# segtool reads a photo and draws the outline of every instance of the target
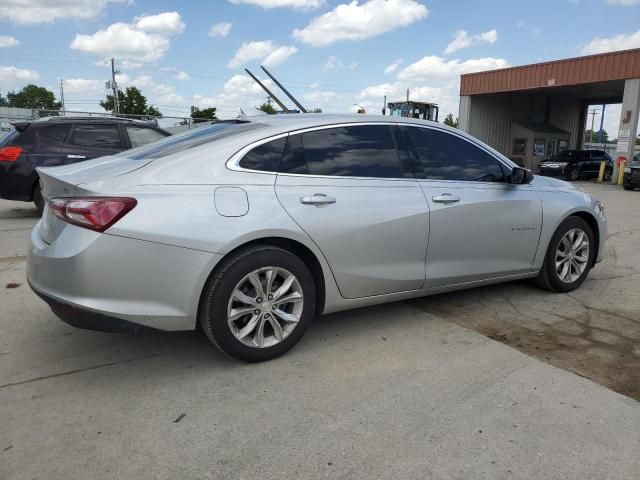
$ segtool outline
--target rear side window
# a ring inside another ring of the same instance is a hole
[[[58,125],[53,125],[39,128],[38,135],[56,141],[63,142],[66,138],[69,131],[70,125],[66,124],[62,124]]]
[[[132,148],[139,147],[158,140],[162,139],[166,136],[159,132],[150,128],[127,125],[126,129]]]
[[[495,182],[504,181],[504,174],[498,160],[483,150],[463,139],[449,133],[431,129],[412,127],[405,127],[410,151],[416,160],[416,172],[420,178],[440,180],[476,181]]]
[[[413,176],[412,172],[401,165],[391,127],[386,125],[361,125],[323,129],[290,136],[290,143],[284,156],[281,168],[281,173],[291,173],[330,176],[370,177],[379,178],[400,178]]]
[[[121,141],[119,131],[116,124],[90,124],[88,125],[75,125],[70,143],[81,146],[114,148],[121,147]]]
[[[20,134],[17,130],[13,129],[8,132],[4,132],[0,137],[0,146],[10,145],[14,140],[18,138]]]
[[[239,166],[243,168],[268,172],[277,172],[283,153],[287,139],[285,137],[262,144],[256,147],[246,154],[239,162]]]

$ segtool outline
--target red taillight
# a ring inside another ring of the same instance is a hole
[[[137,201],[133,198],[119,197],[73,197],[71,198],[55,198],[49,201],[49,207],[58,218],[68,223],[85,228],[100,232],[104,232],[137,205]]]
[[[15,162],[19,157],[23,150],[21,147],[15,146],[4,147],[0,148],[0,161],[11,162]]]

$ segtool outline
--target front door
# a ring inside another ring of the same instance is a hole
[[[342,295],[348,299],[421,289],[425,281],[425,262],[429,217],[426,201],[405,154],[405,161],[401,161],[394,136],[395,126],[377,124],[327,128],[290,135],[276,182],[276,195],[288,213],[319,247],[329,264]]]
[[[414,127],[403,127],[413,157],[416,162],[416,172],[430,208],[430,229],[427,259],[427,287],[438,287],[522,273],[530,272],[537,249],[542,221],[541,199],[530,185],[513,185],[506,182],[509,168],[483,148],[462,137],[438,129]]]

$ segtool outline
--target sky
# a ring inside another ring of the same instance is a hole
[[[442,115],[458,113],[459,74],[624,49],[640,47],[640,0],[182,0],[0,0],[0,93],[19,89],[28,83],[43,85],[58,94],[59,79],[63,79],[67,110],[98,111],[110,74],[110,58],[115,57],[120,88],[136,85],[164,115],[188,116],[190,106],[217,107],[220,118],[234,118],[241,109],[248,114],[267,99],[263,91],[244,73],[245,66],[264,80],[265,76],[258,66],[265,65],[307,108],[321,107],[325,112],[349,112],[361,105],[370,113],[381,113],[384,94],[391,100],[403,99],[410,88],[411,99],[439,103]],[[621,108],[610,105],[605,116],[605,128],[615,136]]]

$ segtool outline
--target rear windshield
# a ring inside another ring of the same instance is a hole
[[[158,159],[179,152],[184,151],[205,144],[265,126],[264,124],[245,122],[235,122],[219,122],[207,127],[201,127],[188,132],[167,137],[147,145],[123,152],[118,155],[124,157],[135,160]]]
[[[0,135],[0,146],[9,145],[13,140],[19,136],[19,132],[14,129],[9,130],[11,131],[6,132],[2,132]]]

